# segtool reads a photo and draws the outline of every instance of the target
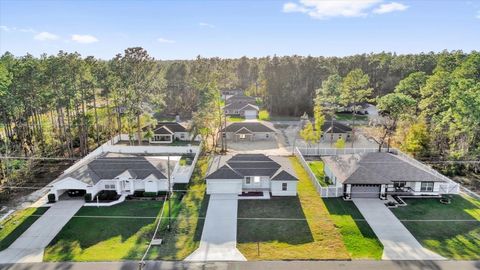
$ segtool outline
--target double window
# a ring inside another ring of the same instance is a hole
[[[394,182],[394,187],[397,188],[401,188],[405,187],[406,183],[405,181],[402,181],[398,182]]]
[[[105,187],[106,190],[112,190],[116,189],[115,184],[106,184]]]
[[[431,192],[433,191],[434,183],[432,182],[422,182],[421,185],[421,192]]]

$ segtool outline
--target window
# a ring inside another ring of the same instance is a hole
[[[266,137],[267,138],[269,138],[269,134],[267,132]]]
[[[260,183],[261,179],[259,176],[255,176],[254,178],[253,176],[253,182],[256,184]]]
[[[241,139],[245,139],[246,137],[246,135],[244,134],[240,134],[239,137]]]
[[[111,184],[106,184],[105,187],[106,190],[112,190],[116,189],[115,186],[115,184],[109,185]]]
[[[287,183],[282,183],[282,191],[287,191]]]
[[[226,138],[226,133],[222,133],[223,138]]]
[[[396,188],[400,188],[405,187],[406,183],[405,181],[400,181],[402,182],[394,182],[394,187]]]
[[[185,138],[185,134],[182,133],[180,136],[182,140],[183,139]]]
[[[245,176],[245,184],[249,185],[250,183],[251,185],[251,177],[247,176],[246,178]]]
[[[421,185],[421,191],[424,192],[424,191],[428,192],[432,192],[433,190],[434,183],[432,182],[422,182]]]

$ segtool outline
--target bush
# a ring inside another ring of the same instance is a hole
[[[55,203],[56,201],[56,195],[54,194],[48,194],[47,199],[48,197],[48,202],[51,203]]]
[[[270,116],[267,110],[263,110],[259,111],[259,116],[258,114],[259,120],[262,120],[266,121],[270,120]]]
[[[143,193],[145,192],[142,190],[137,190],[135,191],[134,192],[133,196],[136,197],[143,197],[144,195]]]
[[[119,196],[115,190],[101,190],[97,195],[99,201],[112,201],[118,199]]]
[[[143,192],[143,196],[148,197],[153,197],[157,196],[157,193],[155,192]]]
[[[92,194],[90,193],[86,193],[84,197],[86,202],[88,202],[92,200]]]

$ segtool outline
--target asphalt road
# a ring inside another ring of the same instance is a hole
[[[395,270],[399,269],[404,270],[445,270],[449,269],[458,270],[480,270],[480,261],[278,261],[256,262],[226,262],[196,263],[178,262],[152,261],[145,264],[144,270],[164,269],[165,270],[242,270],[290,270],[294,269],[309,270],[320,270],[324,269],[331,270]],[[17,270],[103,270],[139,270],[138,262],[101,262],[99,263],[38,263],[26,264],[0,265],[0,269]]]

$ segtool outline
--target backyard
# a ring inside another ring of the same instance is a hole
[[[8,247],[24,232],[44,213],[48,210],[48,207],[42,207],[38,208],[27,208],[16,212],[12,214],[0,223],[0,251],[5,249]]]
[[[274,198],[267,200],[239,201],[237,232],[237,247],[248,260],[287,260],[296,259],[300,260],[313,259],[349,259],[350,257],[338,231],[330,217],[323,201],[317,194],[313,185],[310,181],[307,173],[300,164],[297,159],[292,157],[290,160],[299,179],[298,188],[298,197],[286,198]]]
[[[334,221],[336,227],[339,229],[346,247],[352,259],[381,259],[383,251],[383,246],[369,225],[356,207],[353,202],[344,201],[342,198],[324,198],[323,200],[333,221]]]
[[[324,169],[324,165],[322,161],[308,161],[308,165],[314,174],[319,184],[323,187],[327,187],[328,185],[328,184],[325,180]]]
[[[392,209],[392,211],[423,246],[447,258],[458,260],[480,260],[480,201],[469,197],[465,197],[458,195],[454,195],[451,200],[451,204],[441,204],[438,199],[404,199],[408,206]]]
[[[108,207],[82,207],[45,249],[44,261],[100,261],[133,260],[140,259],[145,251],[152,234],[155,227],[155,221],[160,212],[163,202],[162,201],[147,201],[127,201],[120,204]]]

